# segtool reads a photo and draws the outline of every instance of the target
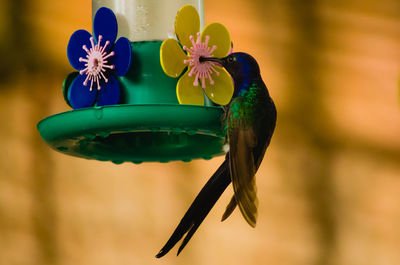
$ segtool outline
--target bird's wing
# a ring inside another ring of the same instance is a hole
[[[257,144],[257,138],[253,126],[246,126],[245,128],[234,126],[228,135],[228,139],[230,147],[230,158],[229,163],[234,192],[234,196],[237,204],[245,220],[253,227],[255,227],[257,218],[257,211],[258,201],[256,191],[255,174],[257,170],[254,159],[253,149]]]
[[[227,206],[223,215],[221,219],[221,221],[225,221],[232,213],[235,209],[237,205],[237,203],[235,197],[236,196],[232,196],[231,200]]]

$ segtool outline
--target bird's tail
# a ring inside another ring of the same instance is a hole
[[[231,181],[229,170],[228,154],[225,160],[221,166],[217,170],[208,181],[197,196],[191,205],[167,242],[155,257],[160,258],[169,252],[182,237],[186,234],[186,235],[178,251],[177,256],[180,253],[189,241],[200,225],[220,197]]]

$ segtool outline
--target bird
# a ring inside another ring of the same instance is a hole
[[[200,57],[200,62],[212,61],[223,67],[232,77],[234,85],[234,90],[232,98],[228,105],[223,106],[222,125],[226,133],[225,142],[229,148],[223,162],[203,187],[185,214],[169,239],[155,257],[160,258],[166,254],[185,236],[178,250],[179,255],[230,183],[233,184],[234,195],[228,204],[222,217],[222,221],[229,217],[237,205],[242,215],[250,226],[256,227],[258,201],[256,191],[255,175],[264,157],[266,150],[270,143],[276,125],[277,113],[275,105],[264,82],[261,77],[259,65],[251,55],[241,52],[235,52],[223,58],[209,57]]]

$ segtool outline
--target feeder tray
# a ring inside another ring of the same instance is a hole
[[[187,162],[197,158],[210,159],[215,156],[223,154],[222,148],[224,137],[221,128],[220,118],[223,112],[220,107],[207,106],[154,104],[147,104],[143,105],[120,105],[95,107],[65,112],[48,117],[39,122],[38,129],[43,139],[54,149],[62,153],[73,156],[104,161],[110,161],[117,164],[128,162],[138,163],[147,162],[166,162],[178,160]]]

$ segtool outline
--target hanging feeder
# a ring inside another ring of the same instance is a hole
[[[175,3],[183,1],[167,1],[157,4],[152,2],[138,5],[135,0],[103,1],[93,0],[93,13],[97,16],[96,11],[101,10],[109,17],[114,12],[119,23],[118,36],[129,38],[129,57],[131,61],[128,68],[124,69],[114,67],[114,73],[98,78],[89,76],[90,67],[79,67],[79,62],[91,65],[89,52],[97,46],[99,51],[105,51],[115,64],[126,65],[126,56],[118,56],[118,52],[122,51],[126,45],[126,38],[119,38],[111,50],[114,40],[107,45],[102,38],[107,39],[107,33],[116,25],[94,18],[94,27],[93,38],[88,40],[85,51],[78,50],[83,46],[74,47],[72,38],[88,35],[82,30],[74,33],[70,41],[68,55],[72,66],[80,71],[70,74],[64,83],[64,95],[68,104],[76,109],[47,117],[39,122],[37,126],[41,136],[46,143],[55,150],[65,154],[83,158],[104,161],[110,161],[117,164],[125,162],[141,163],[150,161],[155,162],[166,162],[179,160],[187,162],[197,158],[208,159],[223,154],[224,133],[221,124],[222,108],[213,104],[205,95],[200,106],[189,101],[182,104],[184,92],[178,91],[188,84],[182,81],[193,67],[187,59],[188,67],[186,73],[168,74],[168,63],[160,64],[160,50],[171,31],[176,12],[182,7]],[[204,78],[198,88],[210,98],[214,97],[214,87],[204,89]],[[81,103],[82,96],[75,87],[86,87],[85,96],[92,98]],[[203,7],[202,1],[187,1],[192,4],[202,13]],[[77,52],[83,54],[75,63],[70,55]],[[199,19],[199,28],[203,23],[202,14]],[[185,15],[194,10],[186,7]],[[164,20],[160,19],[158,12],[162,12]],[[107,27],[103,30],[97,30],[100,26]],[[175,20],[175,29],[179,23]],[[93,61],[96,66],[99,61]],[[187,50],[188,57],[191,51]],[[104,6],[109,8],[99,8]]]

